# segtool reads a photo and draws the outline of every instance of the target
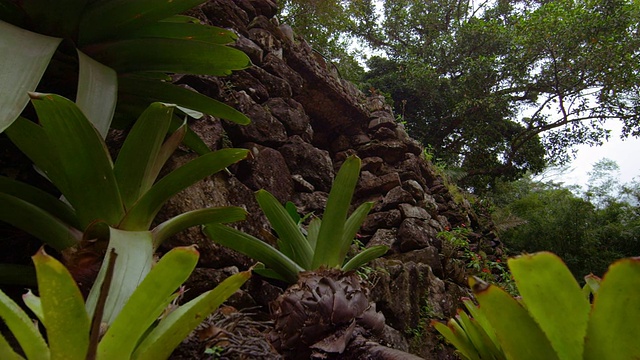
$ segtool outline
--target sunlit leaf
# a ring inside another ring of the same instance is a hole
[[[0,358],[8,360],[20,360],[24,359],[24,358],[15,352],[7,341],[1,333],[0,336]]]
[[[168,358],[171,353],[189,333],[205,319],[210,314],[218,308],[223,302],[237,291],[250,277],[251,273],[247,271],[233,275],[226,279],[212,290],[206,292],[175,310],[164,319],[160,323],[145,339],[137,348],[132,359],[146,359],[151,360]]]
[[[476,279],[470,277],[470,285],[484,313],[494,329],[502,349],[508,359],[519,360],[529,359],[534,360],[546,359],[553,360],[558,358],[551,344],[538,325],[531,317],[525,308],[501,288],[483,283]]]
[[[148,231],[126,231],[110,228],[110,235],[107,253],[97,278],[86,301],[86,308],[89,313],[93,314],[99,296],[100,288],[105,276],[112,248],[118,254],[111,285],[104,310],[103,322],[110,324],[114,321],[129,298],[151,269],[154,254],[152,233]]]
[[[35,90],[61,40],[60,38],[55,38],[31,32],[17,27],[0,20],[0,54],[4,54],[0,58],[0,110],[0,132],[2,132],[16,120],[29,101],[28,92]]]
[[[33,257],[38,279],[38,290],[41,298],[42,312],[46,323],[47,337],[51,354],[51,359],[71,359],[85,360],[89,344],[89,337],[90,321],[84,306],[84,299],[72,276],[60,262],[47,254],[42,249]]]
[[[28,359],[48,360],[50,354],[49,349],[45,341],[35,325],[23,310],[0,289],[0,316],[20,345]]]
[[[640,342],[638,342],[638,334],[640,334],[640,290],[640,258],[629,258],[620,260],[611,265],[603,278],[594,300],[592,313],[589,321],[585,346],[584,358],[588,360],[605,359],[611,360],[636,359],[640,358]]]
[[[166,300],[189,276],[195,267],[198,259],[198,253],[193,246],[173,249],[163,256],[139,285],[121,310],[120,314],[111,325],[98,346],[98,357],[106,359],[128,359],[143,335],[161,313],[166,305]]]
[[[580,286],[562,260],[554,254],[547,252],[541,252],[534,254],[525,254],[508,260],[508,264],[524,303],[529,313],[549,339],[560,359],[582,359],[584,339],[586,334],[590,308],[590,304],[583,295]]]

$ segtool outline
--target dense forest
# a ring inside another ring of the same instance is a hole
[[[578,278],[591,272],[602,274],[613,258],[638,255],[639,227],[638,183],[618,184],[616,176],[616,164],[604,158],[594,166],[587,189],[578,189],[543,180],[537,175],[568,164],[573,157],[575,146],[581,144],[596,146],[609,139],[608,123],[621,122],[625,138],[640,136],[640,7],[632,1],[507,1],[485,2],[439,0],[433,1],[311,1],[292,0],[284,2],[281,16],[339,69],[341,76],[356,82],[363,91],[384,94],[411,135],[427,148],[429,158],[440,165],[453,181],[471,194],[476,204],[491,209],[507,246],[515,253],[547,249],[560,253]]]

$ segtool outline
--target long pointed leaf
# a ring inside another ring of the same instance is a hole
[[[122,309],[119,315],[105,334],[98,347],[98,357],[105,359],[129,359],[142,336],[162,312],[165,305],[165,301],[189,276],[195,267],[199,256],[194,247],[184,247],[173,249],[162,257],[140,284]]]
[[[219,101],[191,90],[186,89],[166,82],[153,79],[147,79],[136,76],[121,76],[120,81],[119,88],[121,92],[131,94],[149,99],[151,101],[160,101],[173,103],[217,117],[226,119],[242,125],[250,124],[250,119],[237,110]]]
[[[580,359],[582,356],[590,309],[590,304],[583,295],[580,287],[570,271],[559,257],[549,252],[543,252],[530,255],[522,255],[508,260],[508,264],[524,303],[531,317],[538,323],[556,351],[560,359]]]
[[[341,262],[343,262],[350,247],[360,227],[366,218],[373,205],[373,202],[368,202],[360,205],[349,217],[346,221],[341,244],[339,257],[340,255]]]
[[[101,285],[104,279],[109,261],[109,254],[113,248],[118,255],[114,271],[111,285],[104,310],[103,322],[110,324],[115,320],[123,307],[137,288],[140,283],[147,275],[151,268],[153,260],[153,238],[151,232],[145,231],[133,232],[110,228],[109,246],[107,250],[107,256],[103,262],[101,269],[87,299],[86,305],[88,313],[93,314],[98,300]]]
[[[174,195],[195,183],[227,167],[232,164],[245,158],[248,154],[248,150],[242,149],[224,149],[206,154],[195,159],[170,173],[159,181],[134,205],[120,224],[120,228],[131,230],[144,230],[148,229],[155,216],[165,202]]]
[[[51,353],[51,359],[72,359],[85,360],[89,344],[89,337],[90,321],[84,306],[84,299],[72,276],[60,262],[47,254],[41,249],[33,258],[38,278],[38,288],[40,295],[43,315],[45,320],[49,345]]]
[[[236,292],[250,277],[251,273],[247,271],[233,275],[226,279],[215,288],[201,295],[175,310],[164,319],[160,323],[145,339],[137,348],[132,359],[151,360],[168,358],[171,353],[189,333],[214,311],[228,298]]]
[[[5,132],[11,140],[37,167],[46,177],[50,181],[64,194],[69,192],[71,187],[66,175],[60,165],[61,161],[52,143],[42,127],[20,116]]]
[[[184,124],[175,130],[162,145],[159,150],[155,160],[152,166],[149,170],[149,174],[145,178],[141,185],[142,193],[147,192],[152,186],[155,181],[158,177],[163,167],[171,156],[182,142],[188,130],[188,127],[185,122]],[[172,122],[175,117],[174,115],[172,118]]]
[[[640,258],[629,258],[620,260],[611,265],[605,275],[595,296],[591,317],[589,321],[585,347],[584,358],[588,360],[603,359],[619,360],[626,359],[640,359],[640,344],[637,339],[640,332],[640,290]]]
[[[207,224],[204,228],[204,233],[212,240],[216,243],[230,248],[237,251],[265,264],[269,268],[275,271],[290,283],[294,283],[297,281],[298,273],[304,271],[304,269],[277,250],[260,240],[250,235],[223,225],[215,224]]]
[[[186,11],[204,2],[204,0],[177,0],[165,2],[160,2],[153,0],[139,0],[134,2],[126,0],[116,0],[112,1],[95,1],[86,11],[81,22],[79,31],[81,44],[85,44],[99,40],[106,39],[118,34],[127,34],[144,26]]]
[[[242,207],[218,207],[216,208],[209,208],[190,211],[179,215],[168,220],[160,224],[152,230],[154,237],[154,248],[157,248],[164,240],[177,233],[190,227],[210,223],[224,223],[240,221],[245,219],[247,213]]]
[[[79,227],[79,223],[72,208],[65,203],[54,196],[40,189],[25,183],[2,176],[0,176],[0,193],[4,193],[21,199],[49,213],[71,226]]]
[[[432,326],[445,337],[445,339],[455,346],[458,351],[465,359],[472,360],[479,360],[479,357],[471,342],[464,331],[454,319],[450,319],[447,325],[441,323],[435,320],[431,322]]]
[[[83,234],[78,230],[69,226],[42,209],[27,202],[10,195],[0,193],[0,220],[6,222],[27,232],[58,250],[62,250],[78,244]]]
[[[456,317],[459,324],[463,328],[469,339],[480,356],[481,359],[493,359],[494,357],[492,350],[493,344],[489,337],[475,320],[470,318],[469,317],[464,310],[458,309]]]
[[[137,200],[148,190],[148,186],[154,182],[156,174],[155,169],[156,160],[167,133],[172,116],[173,107],[160,103],[153,103],[146,109],[135,123],[128,135],[120,151],[114,166],[114,172],[121,194],[126,209],[130,209]]]
[[[78,50],[79,66],[79,73],[78,88],[76,98],[76,103],[103,138],[106,138],[116,107],[118,87],[118,81],[116,72],[112,69],[92,59],[88,56]]]
[[[33,103],[45,133],[53,146],[51,150],[57,153],[60,167],[67,179],[69,187],[64,194],[66,198],[76,211],[82,225],[86,226],[96,220],[103,220],[113,225],[118,223],[124,214],[124,210],[113,172],[112,165],[107,149],[99,134],[74,103],[60,96],[51,94],[33,94]]]
[[[343,164],[337,175],[329,195],[326,208],[324,213],[312,264],[312,269],[316,269],[322,265],[329,267],[337,267],[342,265],[342,259],[340,257],[342,249],[342,243],[347,215],[358,178],[360,169],[360,159],[354,156],[350,156]]]
[[[82,49],[88,54],[97,60],[114,69],[119,73],[129,73],[143,71],[166,72],[221,76],[231,74],[231,70],[242,70],[252,65],[246,54],[239,50],[226,46],[188,40],[168,39],[133,39],[91,46]]]
[[[315,249],[317,244],[317,241],[322,221],[319,217],[314,217],[310,222],[308,227],[307,230],[307,240],[311,249]]]
[[[48,360],[50,355],[49,349],[44,339],[34,324],[24,311],[12,300],[6,294],[0,290],[0,316],[20,345],[28,359],[37,359]]]
[[[255,194],[258,204],[268,219],[272,227],[278,235],[282,246],[286,246],[291,253],[290,258],[304,269],[310,270],[313,251],[305,238],[301,232],[298,225],[294,221],[282,204],[271,194],[265,190],[258,190]]]
[[[518,302],[502,289],[496,286],[483,283],[470,277],[470,285],[482,309],[495,331],[502,349],[508,359],[519,360],[523,359],[537,360],[541,359],[554,360],[558,358],[551,344],[538,325]]]
[[[354,270],[367,263],[383,255],[387,252],[389,248],[384,245],[380,245],[376,246],[373,246],[364,250],[355,256],[346,263],[342,268],[343,271],[347,271]]]
[[[19,28],[0,20],[0,55],[0,81],[0,110],[0,132],[4,132],[20,114],[29,101],[28,92],[35,90],[51,59],[62,39],[42,35]]]
[[[24,358],[15,352],[11,347],[7,341],[1,333],[0,335],[0,358],[8,360],[20,360],[24,359]]]
[[[41,323],[46,327],[46,320],[44,314],[40,297],[37,296],[30,290],[22,296],[22,298],[24,303],[36,316]]]
[[[168,38],[200,41],[212,44],[218,44],[222,45],[232,43],[237,39],[237,35],[231,31],[221,28],[213,26],[208,26],[196,23],[188,22],[169,22],[163,21],[145,26],[127,34],[127,38]]]

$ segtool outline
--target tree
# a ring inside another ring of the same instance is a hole
[[[381,1],[382,20],[375,21],[376,9],[370,1],[340,1],[341,10],[360,5],[359,12],[351,13],[350,27],[338,27],[344,36],[351,35],[366,42],[372,49],[384,55],[367,61],[369,69],[363,80],[372,87],[391,96],[397,113],[404,117],[411,135],[432,148],[436,157],[465,171],[467,175],[462,184],[477,192],[490,188],[496,178],[517,179],[528,171],[539,172],[548,164],[564,164],[571,158],[573,144],[601,144],[609,136],[604,124],[610,118],[624,122],[625,136],[640,136],[640,86],[639,37],[640,6],[629,0],[496,1],[479,4],[469,1],[419,1],[415,0]]]

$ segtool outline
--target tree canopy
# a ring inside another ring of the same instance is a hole
[[[518,1],[502,0],[478,4],[467,0],[436,0],[427,2],[415,0],[374,1],[366,0],[329,1],[285,0],[285,10],[306,5],[305,17],[290,18],[299,33],[310,36],[311,45],[321,47],[350,39],[369,45],[371,53],[381,54],[367,59],[368,70],[361,79],[366,85],[391,96],[396,112],[404,118],[411,135],[433,150],[435,157],[467,174],[462,184],[477,191],[483,191],[498,178],[517,179],[528,171],[537,172],[549,164],[563,164],[572,157],[572,146],[579,144],[601,144],[609,135],[604,123],[613,119],[624,122],[624,136],[640,136],[640,28],[640,4],[631,0],[596,0]]]

